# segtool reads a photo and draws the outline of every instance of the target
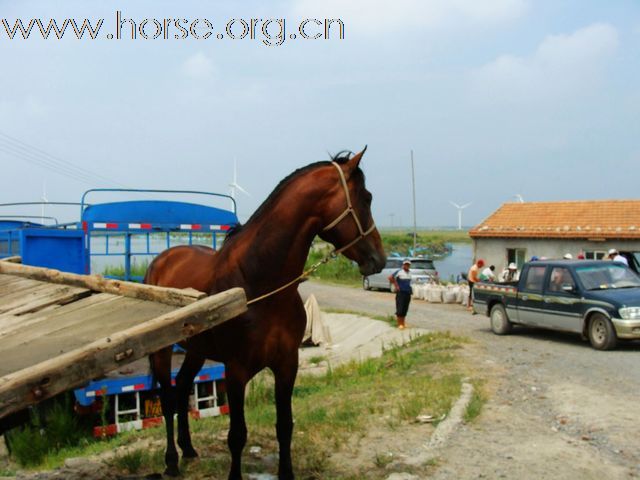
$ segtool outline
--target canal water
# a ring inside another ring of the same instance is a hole
[[[453,243],[451,253],[443,257],[434,258],[434,264],[442,281],[456,281],[461,272],[467,272],[472,262],[472,245],[468,243]],[[104,255],[105,251],[105,237],[97,237],[92,240],[91,251],[97,254],[91,258],[91,273],[103,273],[106,268],[124,264],[124,240],[120,238],[111,238],[109,242],[108,255]],[[133,236],[131,250],[135,254],[132,259],[132,264],[147,265],[153,257],[145,254],[147,251],[160,252],[168,247],[188,243],[188,237],[172,235],[168,246],[165,236],[151,236],[148,246],[144,236]],[[212,241],[210,236],[202,236],[202,238],[194,236],[193,241],[198,244],[211,245]],[[223,242],[220,237],[218,245]]]
[[[463,272],[466,274],[472,264],[473,256],[473,251],[472,244],[468,243],[455,243],[450,254],[444,257],[438,258],[434,258],[434,264],[441,280],[444,281],[456,281],[459,275]]]

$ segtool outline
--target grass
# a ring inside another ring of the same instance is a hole
[[[345,257],[341,255],[320,266],[317,271],[312,274],[313,278],[332,283],[350,286],[361,286],[362,277],[356,264]],[[446,253],[448,243],[470,243],[470,239],[465,231],[450,230],[432,231],[420,231],[417,235],[417,245],[423,250],[416,252],[430,256],[437,256]],[[402,255],[408,255],[413,246],[413,237],[411,233],[405,230],[389,230],[380,232],[384,250],[389,253],[396,252]],[[131,270],[131,277],[144,277],[150,262],[146,259],[139,261],[132,257]],[[103,268],[102,275],[107,276],[123,278],[125,274],[124,265],[114,265]],[[327,250],[322,249],[318,250],[312,249],[309,255],[305,266],[305,270],[325,257]]]
[[[470,243],[471,240],[466,231],[433,231],[419,231],[416,235],[416,245],[417,249],[416,254],[423,254],[427,256],[438,256],[448,253],[448,244],[453,243]],[[386,252],[396,252],[403,256],[408,256],[413,246],[413,232],[402,230],[380,231],[383,245]]]
[[[428,257],[440,256],[446,254],[450,243],[470,243],[471,241],[466,231],[449,230],[420,231],[417,235],[417,242],[418,250],[415,254],[422,254]],[[349,286],[362,286],[362,277],[355,263],[340,255],[319,267],[310,277],[326,282]],[[397,253],[403,256],[408,256],[410,251],[413,247],[413,234],[405,230],[388,230],[380,232],[384,250],[388,254]],[[305,266],[305,270],[309,268],[314,264],[324,258],[329,251],[329,245],[325,248],[312,249],[309,255]]]
[[[133,257],[130,268],[130,275],[134,277],[144,277],[149,265],[150,261],[145,259],[139,262]],[[124,265],[107,265],[103,270],[101,274],[104,276],[109,276],[113,277],[124,278],[125,274],[125,269]]]
[[[136,449],[128,450],[123,453],[116,455],[110,463],[114,467],[129,474],[136,474],[140,472],[145,468],[151,467],[155,467],[156,470],[160,470],[164,468],[164,461],[162,452],[158,451],[150,451],[147,449]]]
[[[464,421],[468,423],[472,421],[479,416],[483,407],[486,402],[486,396],[483,387],[483,383],[479,381],[472,382],[474,388],[472,396],[464,415]]]
[[[40,465],[49,454],[54,454],[66,448],[78,445],[88,437],[82,430],[77,416],[72,412],[70,395],[68,394],[44,405],[33,409],[30,423],[7,433],[7,439],[14,457],[18,464],[24,467]]]
[[[386,453],[366,452],[371,460],[364,473],[361,468],[355,471],[334,459],[336,453],[350,451],[373,425],[384,425],[390,436],[399,435],[412,425],[416,416],[427,413],[437,418],[447,413],[459,395],[462,381],[469,373],[464,364],[457,359],[457,352],[467,340],[447,333],[432,333],[412,339],[404,346],[390,345],[381,358],[372,358],[329,367],[324,375],[300,375],[294,388],[293,407],[295,422],[293,445],[294,470],[299,478],[317,479],[322,478],[386,478],[391,457]],[[39,467],[52,468],[61,465],[67,457],[88,456],[126,445],[131,447],[110,461],[113,469],[122,474],[145,474],[163,470],[163,448],[153,447],[144,448],[136,447],[134,442],[141,439],[164,440],[164,428],[127,432],[106,440],[85,439],[75,446],[63,445],[56,452],[48,451],[40,461]],[[264,371],[251,381],[247,390],[245,410],[249,436],[244,458],[245,473],[270,471],[274,473],[278,466],[264,459],[277,456],[277,443],[275,433],[274,381],[270,371]],[[216,478],[224,476],[230,462],[226,444],[227,416],[191,422],[194,441],[201,454],[200,462],[186,464],[182,467],[187,478],[201,478],[208,475]],[[480,395],[469,410],[469,421],[479,413],[482,399]],[[250,446],[261,446],[260,455],[249,454]],[[14,471],[9,464],[4,471]],[[327,360],[318,356],[318,362]]]

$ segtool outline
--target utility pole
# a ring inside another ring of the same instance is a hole
[[[412,183],[413,205],[413,255],[416,256],[417,236],[416,208],[415,182],[415,172],[414,163],[413,150],[410,151],[411,157],[411,161]]]

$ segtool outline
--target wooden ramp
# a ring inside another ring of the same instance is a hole
[[[246,298],[242,289],[236,288],[208,297],[204,293],[193,290],[180,290],[105,279],[99,276],[85,276],[0,261],[0,418],[69,389],[79,386],[127,363],[213,327],[246,311]]]

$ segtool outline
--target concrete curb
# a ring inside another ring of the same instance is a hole
[[[444,446],[458,427],[463,421],[463,417],[470,402],[474,391],[473,385],[464,379],[462,384],[460,396],[451,409],[448,416],[441,422],[438,425],[428,441],[419,452],[402,462],[405,465],[417,466],[425,464],[434,458],[436,450]]]

